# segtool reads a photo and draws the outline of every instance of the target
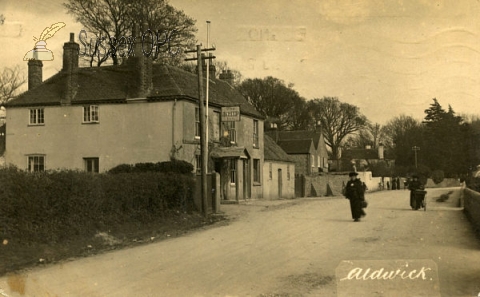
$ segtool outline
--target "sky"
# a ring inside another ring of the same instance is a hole
[[[205,46],[207,41],[207,19],[210,23],[210,44],[217,46],[214,54],[219,60],[226,61],[231,68],[239,70],[245,78],[273,76],[294,84],[294,89],[307,100],[326,96],[337,97],[341,101],[356,105],[370,121],[382,124],[401,114],[411,115],[421,120],[434,97],[445,109],[450,104],[457,113],[480,114],[480,17],[480,0],[394,0],[390,1],[370,0],[256,0],[170,0],[171,4],[197,20],[198,33],[196,38]],[[27,68],[22,56],[34,46],[33,36],[38,37],[45,27],[57,22],[63,22],[67,25],[47,42],[47,47],[57,56],[61,57],[63,43],[67,41],[70,32],[74,32],[77,40],[82,26],[66,13],[61,0],[44,1],[36,0],[0,0],[0,14],[4,14],[5,22],[0,27],[0,67],[20,65],[25,72]],[[44,62],[44,80],[61,70],[61,58],[50,62]]]

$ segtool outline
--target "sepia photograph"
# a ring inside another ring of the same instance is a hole
[[[178,297],[480,297],[480,0],[226,0],[0,0],[0,297],[107,296]]]

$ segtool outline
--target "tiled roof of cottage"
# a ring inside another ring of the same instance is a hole
[[[315,149],[318,149],[318,145],[321,135],[321,131],[299,130],[296,130],[292,131],[270,131],[266,132],[270,137],[274,138],[277,136],[274,134],[278,133],[277,137],[279,141],[294,140],[302,140],[311,139],[313,140]]]
[[[264,135],[264,157],[266,161],[277,161],[290,162],[294,162],[292,158],[278,145],[275,142],[272,138],[267,135]]]
[[[309,154],[311,146],[312,146],[312,139],[302,139],[300,140],[286,140],[278,141],[277,144],[288,154]]]
[[[71,102],[72,104],[99,103],[109,102],[116,103],[126,103],[128,96],[128,87],[134,80],[134,73],[131,68],[126,65],[110,66],[99,67],[77,68],[76,72],[78,89]],[[165,100],[182,99],[198,100],[198,82],[197,75],[185,71],[172,66],[153,64],[152,69],[153,90],[146,96],[150,100]],[[50,105],[59,105],[64,94],[68,76],[66,72],[61,71],[36,87],[21,94],[7,104],[7,107]],[[209,103],[213,106],[240,106],[241,113],[263,119],[262,115],[237,91],[231,85],[224,81],[216,79],[210,79]]]

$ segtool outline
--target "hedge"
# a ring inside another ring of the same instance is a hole
[[[174,173],[183,174],[191,174],[194,168],[193,165],[185,161],[179,160],[174,160],[170,161],[154,163],[138,163],[133,165],[127,164],[122,164],[115,167],[109,170],[108,173],[113,174],[125,173],[152,172]]]
[[[167,211],[193,211],[193,200],[194,182],[192,174],[164,173],[155,172],[107,174],[94,174],[77,171],[53,171],[38,173],[29,173],[13,168],[0,169],[0,234],[5,238],[13,238],[27,242],[49,242],[69,239],[77,235],[94,235],[96,231],[105,229],[118,223],[132,221],[143,223],[161,219]]]

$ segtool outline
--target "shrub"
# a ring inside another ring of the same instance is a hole
[[[434,170],[431,175],[431,177],[435,184],[437,184],[441,183],[444,179],[444,172],[441,170]]]
[[[108,172],[112,174],[127,173],[129,173],[133,171],[134,170],[134,166],[129,164],[121,164],[109,170]]]
[[[38,173],[29,173],[13,168],[0,169],[0,227],[7,238],[14,238],[19,241],[36,242],[55,242],[72,238],[78,235],[88,235],[93,236],[97,230],[117,225],[122,222],[134,222],[145,223],[161,219],[165,213],[171,210],[178,211],[193,211],[193,201],[194,181],[193,176],[174,173],[144,172],[138,172],[111,174],[94,174],[76,171],[54,171]]]
[[[155,172],[170,173],[187,174],[191,174],[194,168],[193,165],[185,161],[179,160],[174,160],[170,161],[154,163],[136,163],[135,165],[123,164],[117,166],[109,170],[108,173],[112,174],[129,173],[136,172],[134,173],[147,172]]]

